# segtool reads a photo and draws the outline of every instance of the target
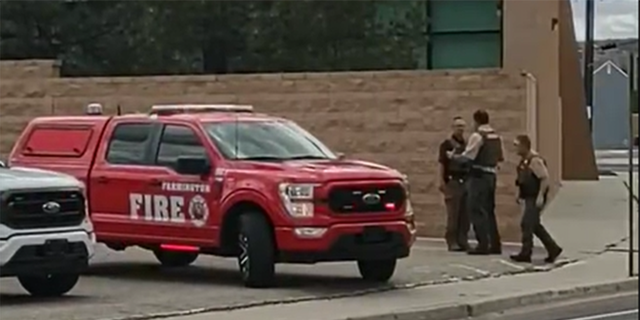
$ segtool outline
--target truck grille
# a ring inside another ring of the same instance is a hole
[[[406,199],[406,194],[404,188],[400,185],[390,185],[382,186],[370,185],[368,186],[356,186],[334,187],[329,191],[328,198],[328,205],[331,211],[335,213],[369,213],[393,211],[403,205]],[[393,205],[391,208],[388,206]]]
[[[74,226],[79,225],[85,217],[85,200],[81,192],[77,191],[43,191],[39,192],[11,192],[3,196],[0,209],[0,222],[3,224],[15,229],[48,228]]]

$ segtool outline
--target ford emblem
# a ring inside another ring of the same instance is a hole
[[[379,203],[380,203],[381,199],[380,195],[373,193],[368,193],[364,195],[363,194],[362,200],[365,204],[370,205],[375,205]]]
[[[52,201],[45,203],[42,207],[44,213],[51,214],[55,214],[60,212],[61,207],[59,203]]]

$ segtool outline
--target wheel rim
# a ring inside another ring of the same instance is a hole
[[[238,257],[238,263],[243,279],[247,279],[249,275],[249,264],[250,266],[248,239],[242,232],[239,236],[238,246],[240,251]]]

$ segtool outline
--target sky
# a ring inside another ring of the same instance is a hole
[[[639,0],[593,0],[595,3],[595,40],[603,40],[627,38],[638,38],[638,4]],[[581,42],[585,37],[585,4],[586,0],[571,0],[573,7],[574,21],[577,39]]]

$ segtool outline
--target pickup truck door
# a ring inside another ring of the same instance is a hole
[[[149,170],[152,169],[152,142],[161,128],[161,124],[143,120],[116,120],[105,132],[105,142],[100,145],[88,182],[91,212],[99,241],[117,243],[136,242],[153,242],[156,235],[146,229],[143,222],[145,210],[150,210],[149,203],[137,203],[137,199],[147,200]]]
[[[152,221],[144,220],[144,224],[149,227],[144,229],[160,238],[164,238],[165,243],[171,243],[184,244],[205,247],[217,247],[218,227],[214,222],[219,214],[219,190],[215,185],[213,172],[206,175],[187,175],[177,173],[174,169],[179,156],[201,157],[208,159],[209,163],[213,164],[214,155],[206,138],[198,127],[190,123],[174,122],[170,119],[163,119],[164,124],[154,145],[154,151],[153,166],[149,168],[149,183],[146,193],[158,197],[154,211],[157,216]]]

